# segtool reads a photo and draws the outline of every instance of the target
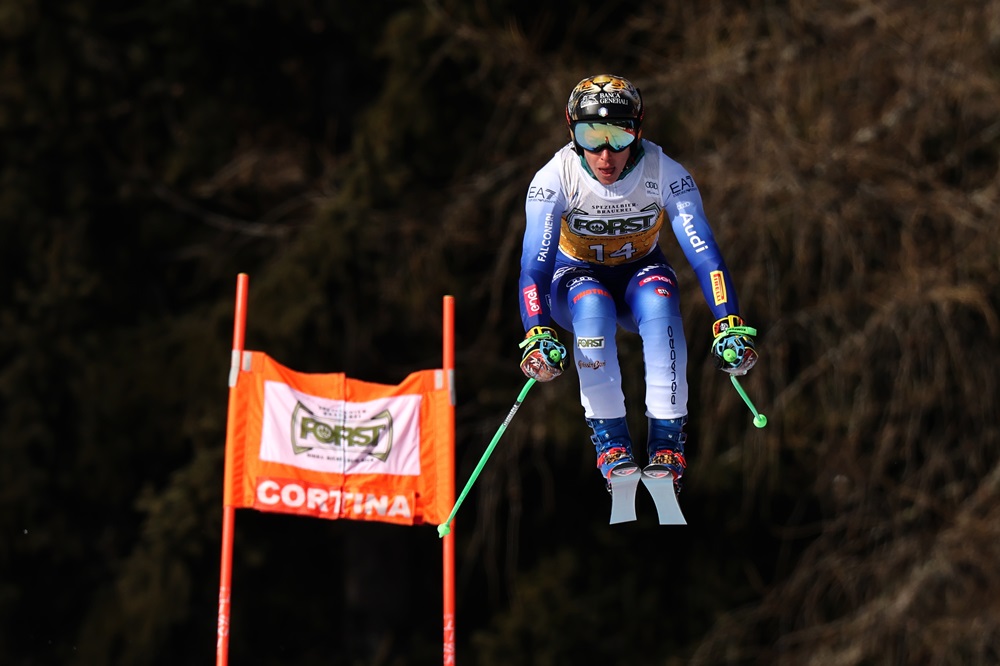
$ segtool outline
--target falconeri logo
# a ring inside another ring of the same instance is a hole
[[[319,418],[298,400],[291,417],[291,446],[296,455],[307,453],[315,449],[330,451],[338,451],[345,450],[351,458],[355,455],[370,456],[386,463],[392,449],[393,437],[393,417],[387,409],[364,421],[358,422],[336,421]]]

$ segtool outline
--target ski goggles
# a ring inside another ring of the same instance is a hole
[[[599,152],[605,149],[615,152],[620,152],[634,143],[637,137],[637,132],[632,123],[601,123],[579,122],[573,126],[573,136],[576,143],[585,150],[593,152]]]

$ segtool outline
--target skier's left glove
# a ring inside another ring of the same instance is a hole
[[[520,366],[523,373],[527,376],[541,382],[547,382],[559,376],[565,368],[566,349],[558,340],[555,330],[549,327],[535,326],[526,332],[525,339],[518,345],[524,350]]]
[[[713,326],[713,337],[712,352],[716,359],[717,366],[722,370],[733,375],[745,375],[754,365],[758,359],[754,338],[757,333],[756,329],[745,325],[742,318],[736,315],[729,315],[716,321]]]

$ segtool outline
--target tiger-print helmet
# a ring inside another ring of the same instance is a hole
[[[623,77],[607,74],[600,74],[585,78],[576,85],[569,97],[566,108],[566,117],[568,125],[572,128],[573,123],[583,121],[592,122],[633,120],[636,131],[639,129],[644,111],[640,92],[633,84]]]

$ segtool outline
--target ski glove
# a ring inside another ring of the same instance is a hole
[[[526,332],[525,339],[518,345],[524,350],[520,365],[522,372],[528,377],[541,382],[547,382],[559,376],[565,368],[566,349],[557,339],[556,331],[550,327],[536,326]]]
[[[713,326],[713,337],[712,352],[716,359],[717,366],[722,370],[733,375],[745,375],[754,365],[758,359],[754,338],[757,332],[754,328],[744,325],[742,318],[737,315],[729,315],[716,321]]]

